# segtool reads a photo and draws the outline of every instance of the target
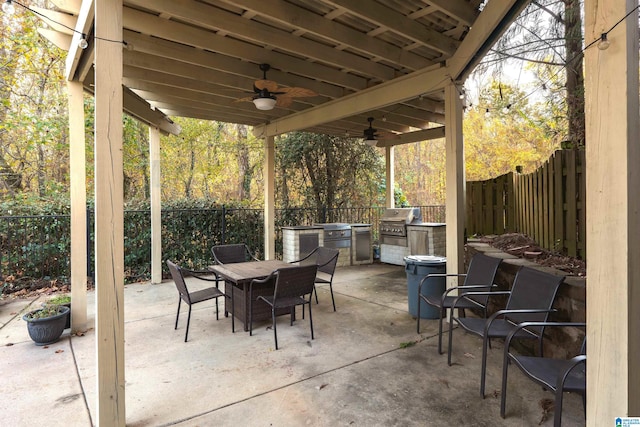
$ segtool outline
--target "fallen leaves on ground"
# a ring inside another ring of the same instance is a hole
[[[555,404],[553,400],[548,398],[544,398],[539,401],[540,406],[542,409],[542,416],[540,421],[537,425],[541,425],[548,419],[549,413],[554,411],[554,408]]]

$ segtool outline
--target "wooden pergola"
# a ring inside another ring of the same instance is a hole
[[[169,117],[180,116],[252,125],[255,135],[265,140],[265,250],[267,258],[274,257],[274,136],[296,130],[335,135],[360,135],[372,116],[376,128],[397,136],[377,143],[386,153],[388,190],[392,191],[394,145],[446,137],[447,270],[461,271],[463,259],[464,208],[464,152],[460,88],[471,71],[513,20],[529,4],[527,0],[54,0],[54,10],[38,10],[51,26],[40,33],[68,52],[66,70],[69,92],[71,151],[73,329],[86,327],[85,174],[83,90],[95,95],[96,323],[97,351],[97,424],[125,426],[123,290],[124,286],[122,110],[150,125],[152,217],[152,282],[161,281],[159,133],[180,133]],[[637,6],[637,1],[585,0],[585,38],[588,43],[606,33],[611,44],[609,50],[586,49],[588,266],[588,426],[610,425],[617,416],[640,416],[640,311],[634,307],[640,305],[640,194],[640,171],[635,164],[640,157],[637,11],[615,24]],[[234,102],[237,98],[254,96],[254,81],[263,77],[259,64],[271,64],[267,77],[281,88],[302,87],[318,94],[278,103],[272,110],[259,110],[250,102]],[[83,50],[81,39],[89,43]]]

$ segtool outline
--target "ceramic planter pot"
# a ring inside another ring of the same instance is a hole
[[[58,341],[64,330],[70,309],[65,306],[59,306],[59,313],[49,317],[37,319],[31,319],[32,314],[41,310],[41,309],[33,311],[24,315],[23,318],[27,323],[27,327],[29,335],[36,345],[47,345]]]

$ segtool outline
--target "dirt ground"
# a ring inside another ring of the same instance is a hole
[[[509,233],[498,236],[487,236],[480,239],[481,241],[512,255],[528,259],[541,265],[555,268],[565,272],[570,275],[584,277],[586,276],[586,262],[580,259],[553,252],[542,248],[532,239],[525,235],[517,233]]]

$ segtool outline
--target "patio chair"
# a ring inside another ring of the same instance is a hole
[[[295,309],[297,305],[309,305],[309,320],[311,332],[311,339],[314,339],[311,304],[311,300],[314,288],[314,282],[317,271],[317,267],[314,263],[310,265],[290,267],[278,269],[265,279],[257,280],[253,280],[250,289],[250,300],[249,313],[250,335],[252,335],[253,305],[252,288],[254,284],[263,284],[271,281],[275,281],[273,296],[257,296],[256,303],[261,301],[267,304],[271,307],[272,319],[272,328],[274,332],[275,347],[277,351],[278,349],[276,315],[276,310],[290,308],[290,325],[293,324]]]
[[[472,295],[481,295],[486,294],[490,296],[509,295],[505,309],[499,310],[487,319],[467,317],[463,318],[452,316],[449,330],[448,363],[451,367],[453,321],[457,322],[463,329],[483,339],[480,393],[484,399],[487,350],[491,338],[499,338],[506,339],[517,327],[518,323],[529,322],[546,322],[556,295],[558,289],[564,278],[527,267],[522,267],[515,276],[511,291],[471,292],[457,298],[467,298]],[[530,327],[516,330],[515,338],[537,339],[539,343],[540,353],[542,355],[542,335],[545,327]],[[457,305],[457,299],[452,305]]]
[[[526,377],[555,393],[554,418],[554,427],[561,427],[563,392],[575,392],[581,394],[586,418],[586,335],[583,341],[579,355],[568,360],[551,358],[539,356],[525,356],[510,352],[510,345],[513,337],[522,329],[534,327],[586,327],[586,323],[556,322],[526,322],[521,324],[510,333],[505,342],[500,415],[505,418],[508,366],[512,363],[519,367]]]
[[[447,309],[459,309],[466,316],[465,309],[478,309],[482,311],[483,315],[482,317],[486,318],[486,307],[489,296],[488,294],[478,295],[470,295],[464,298],[457,298],[471,291],[489,291],[494,284],[495,277],[499,264],[503,259],[487,256],[479,252],[471,259],[467,273],[461,273],[445,274],[439,273],[429,274],[422,279],[418,287],[418,300],[417,333],[420,333],[420,322],[421,318],[420,311],[421,305],[420,300],[424,301],[428,304],[440,309],[438,336],[438,353],[442,355],[442,336],[443,320]],[[440,296],[422,294],[422,287],[430,277],[464,277],[463,285],[449,288]],[[458,295],[450,295],[453,291],[457,291]],[[456,307],[452,304],[457,301]]]
[[[259,261],[251,252],[249,248],[246,244],[229,244],[227,245],[217,245],[212,247],[211,251],[216,264],[226,264],[251,261]]]
[[[332,283],[339,254],[339,250],[337,249],[322,247],[318,247],[303,258],[292,262],[303,265],[311,263],[315,263],[318,268],[317,274],[314,285],[314,291],[316,302],[318,304],[318,296],[315,284],[329,284],[333,307],[334,313],[336,310],[335,301],[332,287]]]
[[[218,289],[218,279],[209,278],[202,276],[202,272],[193,271],[182,268],[171,261],[167,259],[166,263],[169,268],[170,272],[179,294],[179,301],[174,330],[177,329],[181,303],[183,300],[189,307],[188,317],[184,341],[187,342],[191,315],[191,306],[197,303],[213,299],[215,299],[216,309],[216,320],[219,320],[218,302],[218,298],[226,295]],[[191,276],[204,281],[211,282],[215,282],[215,287],[210,287],[189,293],[184,276]]]

